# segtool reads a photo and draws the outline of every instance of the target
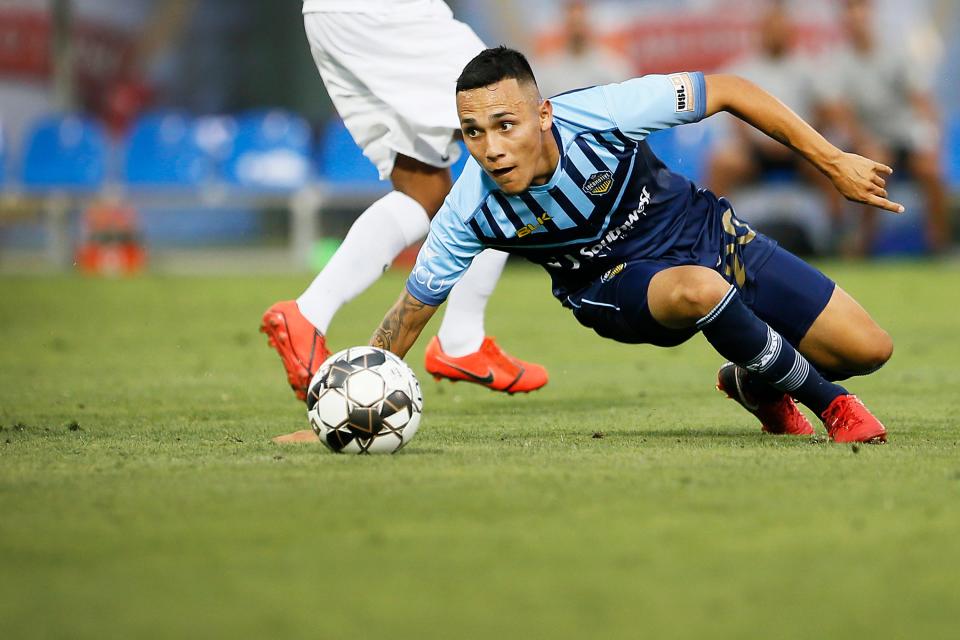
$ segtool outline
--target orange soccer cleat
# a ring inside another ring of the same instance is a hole
[[[268,344],[276,350],[280,357],[286,370],[289,384],[299,399],[305,401],[308,387],[311,377],[330,354],[326,346],[324,337],[300,312],[294,299],[275,303],[263,314],[260,331],[268,336]]]
[[[501,350],[492,337],[485,337],[478,351],[461,357],[453,357],[443,353],[438,337],[433,337],[427,347],[425,355],[425,368],[437,380],[444,378],[454,381],[462,380],[483,385],[493,390],[513,393],[534,391],[544,386],[548,381],[548,374],[542,366],[513,358]]]
[[[855,395],[848,394],[839,396],[833,400],[821,416],[831,439],[836,442],[862,442],[878,444],[885,443],[887,439],[885,427],[873,416],[865,406]]]
[[[718,372],[717,389],[721,391],[737,402],[760,420],[763,432],[780,435],[814,435],[814,427],[799,409],[793,399],[788,394],[783,393],[773,399],[765,400],[753,397],[743,388],[741,380],[742,370],[734,363],[725,363]]]

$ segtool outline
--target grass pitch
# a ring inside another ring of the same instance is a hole
[[[546,363],[553,378],[546,389],[528,396],[505,397],[467,384],[436,384],[422,373],[423,339],[408,358],[424,383],[425,417],[416,440],[396,457],[333,456],[320,446],[275,446],[268,438],[306,425],[303,409],[286,387],[279,362],[255,330],[263,307],[301,291],[305,278],[148,278],[114,282],[73,278],[7,278],[0,280],[0,629],[3,638],[72,637],[537,638],[954,637],[960,601],[960,392],[957,305],[960,273],[956,264],[825,265],[825,270],[865,305],[896,340],[896,355],[883,371],[848,383],[889,427],[890,445],[855,447],[761,435],[752,418],[712,388],[720,361],[700,336],[674,350],[618,345],[583,329],[549,297],[547,278],[538,270],[510,267],[491,303],[487,330],[513,353]],[[402,287],[403,274],[392,273],[338,315],[330,335],[334,349],[364,343]]]

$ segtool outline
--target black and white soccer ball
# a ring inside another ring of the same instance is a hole
[[[413,371],[397,356],[379,348],[364,346],[349,348],[332,355],[320,366],[310,383],[307,398],[308,416],[312,429],[326,446],[335,452],[370,453],[393,453],[409,442],[417,432],[422,413],[423,401],[419,383]]]

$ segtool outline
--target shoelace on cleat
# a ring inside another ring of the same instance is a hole
[[[862,425],[865,421],[863,417],[854,411],[854,406],[855,400],[843,401],[841,405],[828,419],[834,430],[842,429],[848,431],[855,427]]]

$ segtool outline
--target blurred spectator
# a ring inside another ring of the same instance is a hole
[[[597,85],[620,82],[633,76],[632,67],[626,59],[596,44],[587,15],[588,4],[582,0],[573,0],[566,3],[564,10],[564,28],[565,40],[563,50],[535,61],[533,65],[538,84],[544,96],[551,96],[570,90]]]
[[[833,218],[839,217],[840,203],[830,182],[796,152],[737,119],[726,117],[727,130],[720,134],[709,163],[708,182],[711,189],[722,196],[728,194],[734,189],[778,174],[805,180],[823,193]],[[815,123],[817,116],[817,99],[812,66],[808,59],[792,52],[794,30],[785,3],[781,0],[770,0],[759,22],[760,51],[732,66],[728,72],[748,79],[778,98],[808,122]]]
[[[0,115],[10,129],[13,141],[18,144],[34,119],[53,111],[79,110],[99,116],[113,129],[120,130],[138,112],[150,104],[155,95],[148,69],[156,59],[179,45],[178,37],[197,0],[169,0],[159,3],[154,0],[15,0],[0,2]]]
[[[881,41],[874,28],[875,11],[872,0],[844,0],[842,24],[847,41],[844,46],[830,53],[825,67],[823,92],[828,105],[827,114],[841,144],[858,153],[889,165],[901,172],[905,170],[917,181],[925,196],[927,219],[926,229],[927,245],[932,252],[941,252],[949,246],[950,234],[945,186],[942,177],[939,149],[941,133],[937,104],[931,92],[931,69],[910,57],[904,49],[887,40]],[[876,234],[876,209],[863,209],[861,229],[856,249],[857,253],[868,253]]]

